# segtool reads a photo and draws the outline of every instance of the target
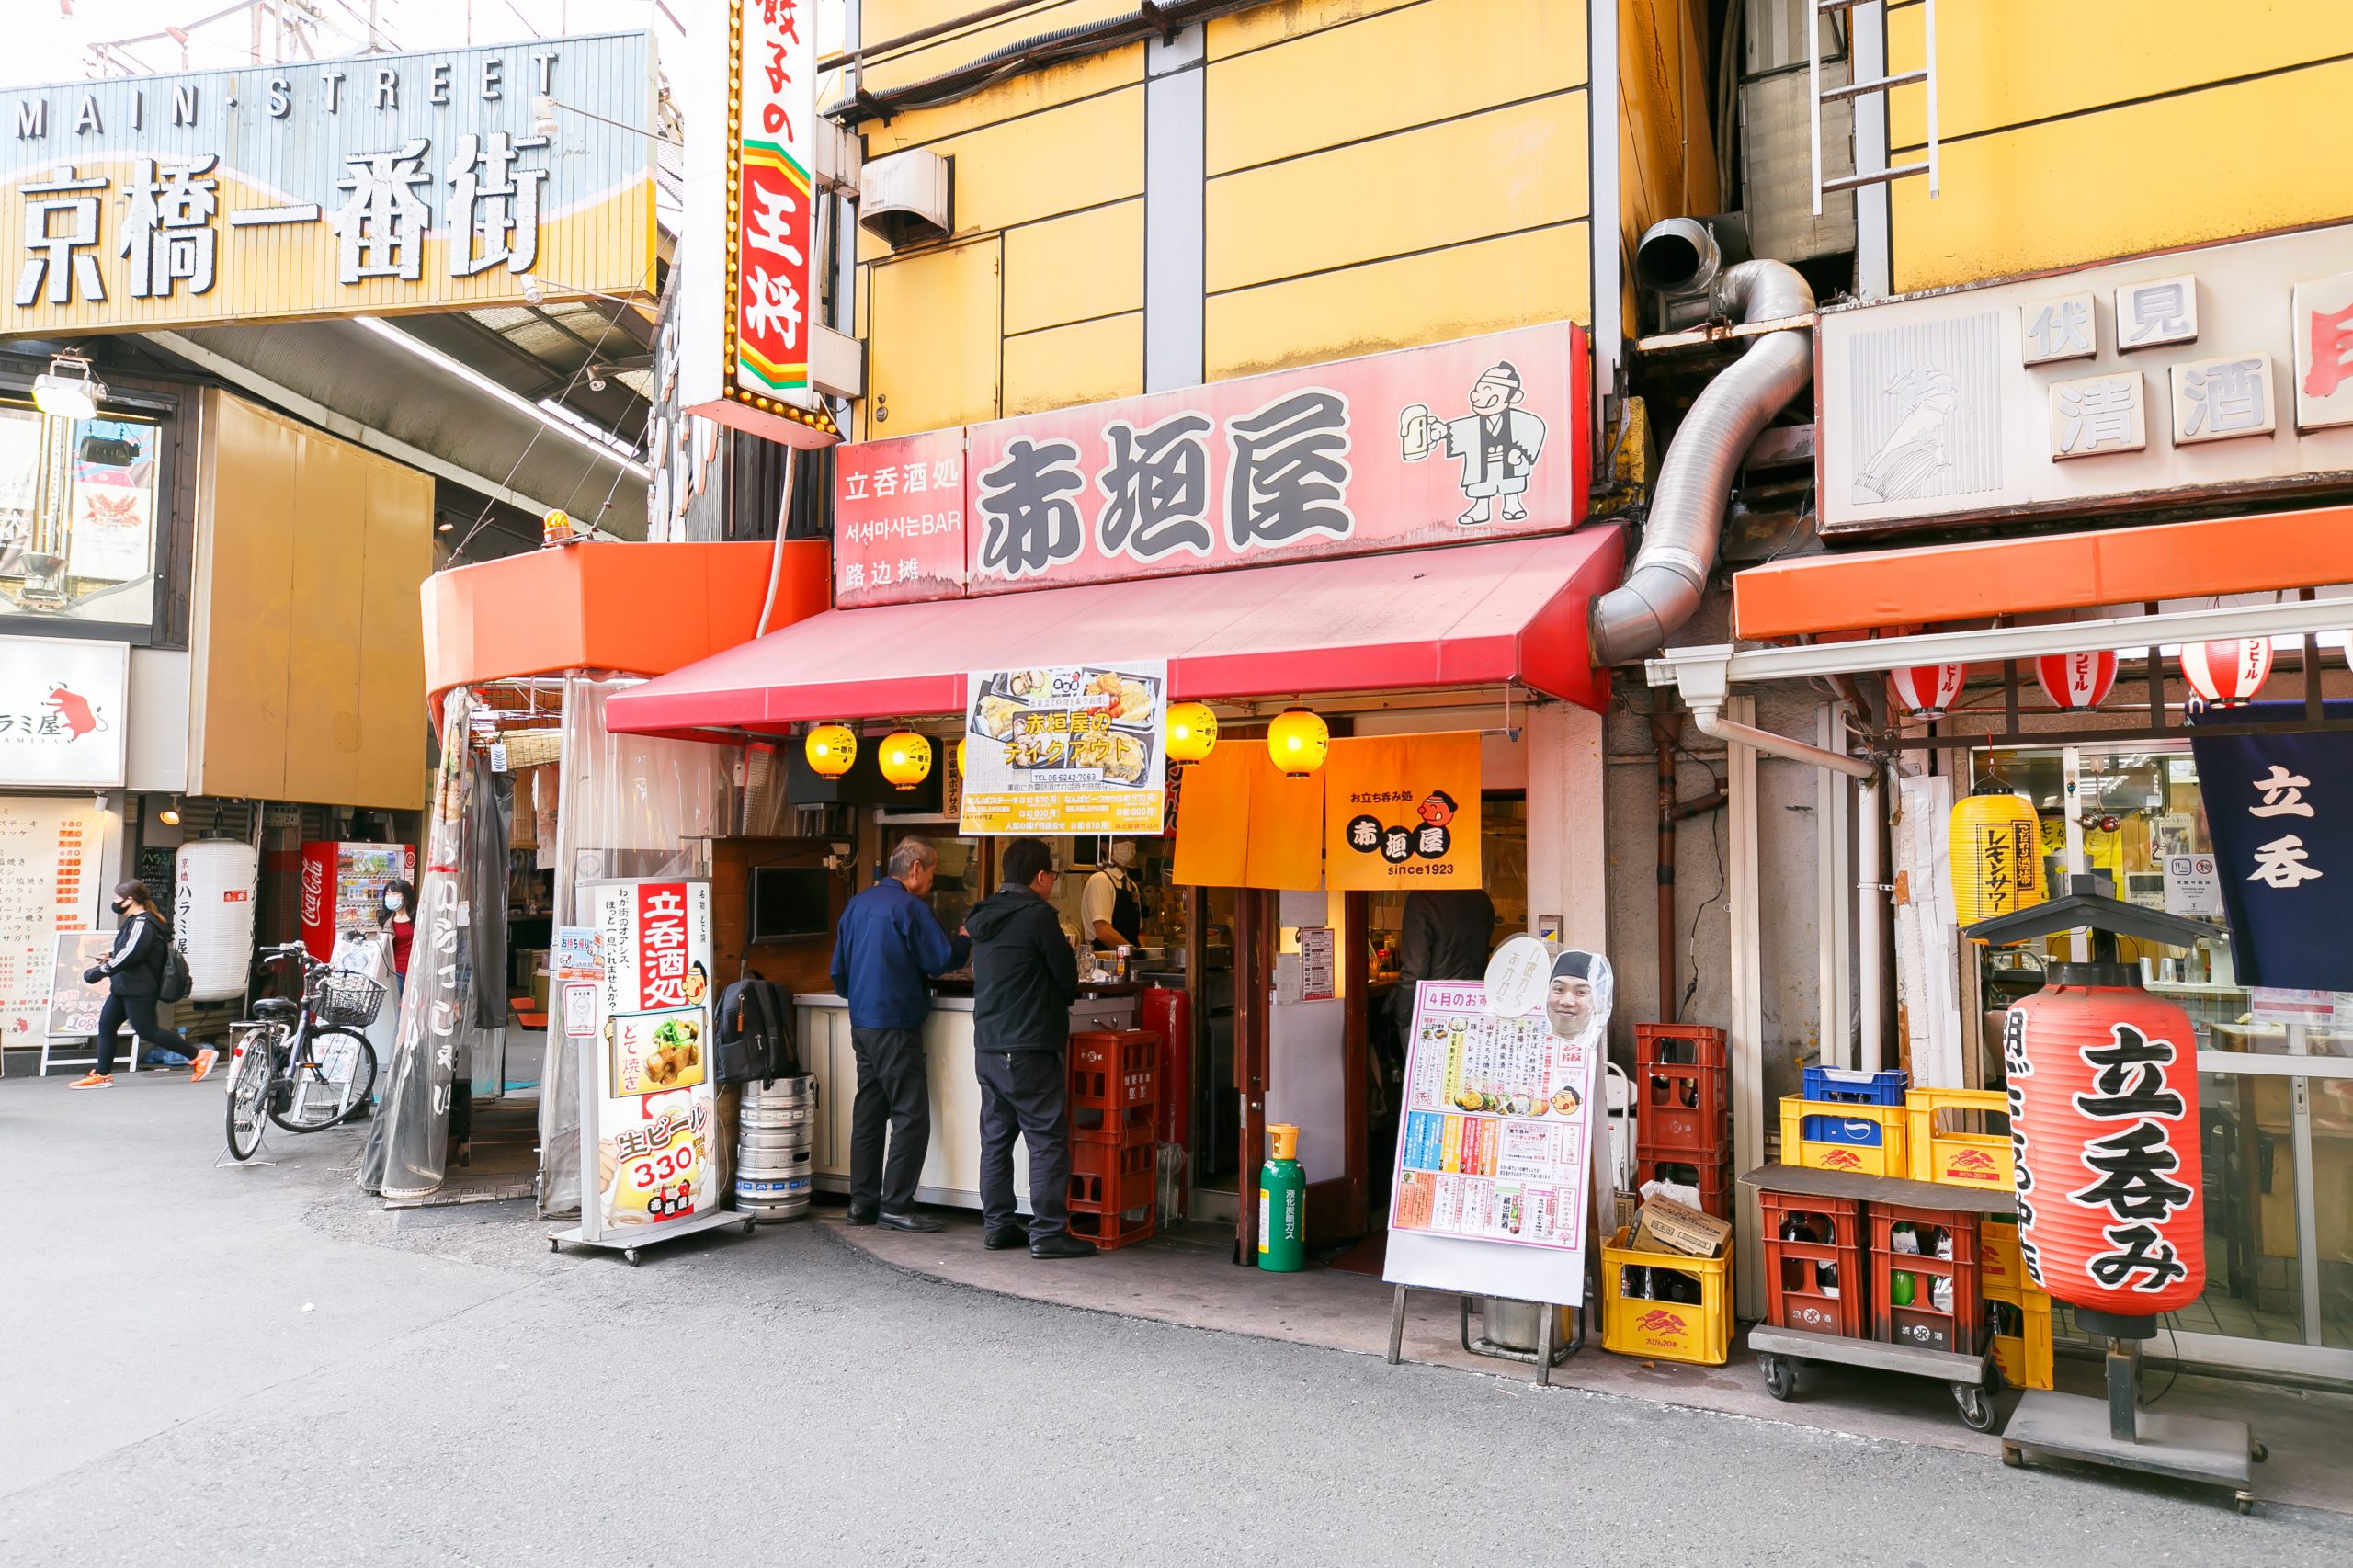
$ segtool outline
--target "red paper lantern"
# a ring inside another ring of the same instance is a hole
[[[2182,675],[2199,697],[2209,705],[2233,705],[2251,700],[2263,686],[2273,665],[2273,649],[2268,637],[2191,642],[2183,646],[2178,658]]]
[[[1967,665],[1961,664],[1904,667],[1888,672],[1887,680],[1897,701],[1911,717],[1927,720],[1942,716],[1962,690],[1967,676]]]
[[[2195,1031],[2186,1012],[2131,983],[2131,971],[2117,965],[2055,965],[2053,983],[2012,1006],[2005,1019],[2004,1041],[2021,1253],[2029,1275],[2050,1295],[2075,1305],[2123,1315],[2149,1315],[2178,1309],[2200,1295],[2206,1278]]]
[[[2113,652],[2086,653],[2046,655],[2035,661],[2038,682],[2056,708],[2072,710],[2097,708],[2114,685],[2118,659]]]

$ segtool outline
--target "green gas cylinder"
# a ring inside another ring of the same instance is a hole
[[[1283,1272],[1301,1271],[1304,1265],[1304,1174],[1296,1155],[1298,1127],[1278,1123],[1267,1128],[1273,1152],[1262,1167],[1258,1195],[1257,1264],[1262,1270]]]

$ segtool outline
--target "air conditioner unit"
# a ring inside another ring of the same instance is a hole
[[[945,238],[951,232],[950,176],[949,162],[931,151],[916,149],[866,162],[862,169],[858,223],[895,249]]]

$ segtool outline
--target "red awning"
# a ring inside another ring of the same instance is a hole
[[[1567,535],[823,613],[610,697],[604,720],[611,731],[711,739],[702,731],[776,731],[797,722],[939,715],[964,710],[968,671],[1165,658],[1173,698],[1203,701],[1345,691],[1407,690],[1518,683],[1599,710],[1608,699],[1607,674],[1589,665],[1586,606],[1620,579],[1624,540],[1618,526],[1594,525]]]

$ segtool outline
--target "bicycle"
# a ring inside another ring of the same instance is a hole
[[[227,1086],[227,1137],[230,1155],[242,1162],[257,1152],[265,1131],[263,1117],[295,1133],[320,1131],[366,1114],[378,1069],[375,1051],[362,1033],[380,1010],[387,989],[359,974],[335,971],[312,958],[300,941],[265,949],[259,962],[267,966],[299,959],[303,978],[301,1001],[267,997],[254,1003],[255,1018],[233,1026],[233,1049]]]

